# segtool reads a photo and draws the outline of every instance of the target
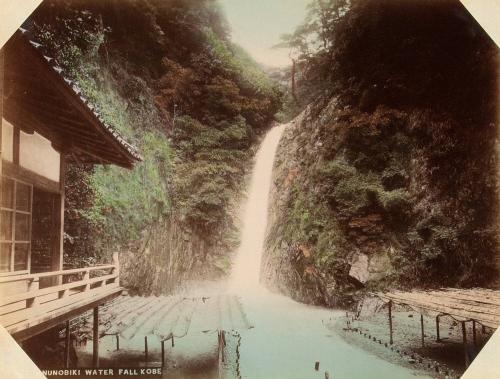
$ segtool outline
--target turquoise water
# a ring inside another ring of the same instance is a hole
[[[422,378],[406,368],[389,363],[367,352],[349,344],[331,330],[334,322],[341,319],[343,312],[301,304],[282,296],[270,293],[263,289],[261,296],[242,297],[242,302],[248,318],[255,328],[241,333],[242,337],[240,368],[243,377],[250,379],[284,379],[325,378],[325,371],[329,373],[329,378],[362,379],[413,378]],[[319,362],[319,371],[314,370],[315,362]]]

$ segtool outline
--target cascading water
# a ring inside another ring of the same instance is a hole
[[[229,289],[235,292],[259,290],[259,278],[262,254],[264,246],[266,228],[269,197],[274,159],[279,142],[286,125],[282,124],[275,127],[270,130],[265,137],[255,157],[255,164],[252,173],[247,202],[245,207],[244,212],[241,236],[241,243],[235,259],[231,275]]]
[[[270,130],[264,139],[256,155],[248,196],[244,209],[241,237],[241,243],[236,256],[229,284],[229,291],[237,295],[248,320],[253,328],[240,330],[242,339],[237,363],[241,376],[248,379],[271,378],[284,379],[325,378],[324,370],[334,374],[335,378],[365,379],[369,371],[369,378],[419,378],[408,370],[388,363],[351,346],[332,332],[333,320],[341,318],[342,312],[298,303],[289,298],[269,291],[259,284],[259,279],[262,254],[264,247],[268,216],[268,206],[274,160],[279,141],[286,125],[280,125]],[[314,362],[321,362],[321,370],[314,371]]]
[[[270,130],[264,139],[256,155],[247,201],[243,209],[244,213],[240,247],[234,263],[229,289],[239,299],[229,301],[217,299],[223,283],[212,288],[203,286],[186,295],[186,299],[193,298],[204,299],[190,315],[178,307],[172,306],[169,311],[173,311],[174,326],[179,322],[183,335],[188,332],[184,329],[187,324],[190,333],[176,340],[175,349],[170,350],[167,356],[169,367],[163,374],[164,379],[175,378],[194,379],[219,377],[254,379],[300,379],[307,378],[324,379],[328,370],[335,378],[366,379],[404,378],[413,379],[422,378],[409,370],[384,361],[376,356],[350,345],[336,334],[333,327],[336,320],[342,320],[343,312],[298,303],[287,297],[266,290],[259,282],[261,258],[264,247],[272,173],[276,150],[286,125],[280,125]],[[237,348],[229,343],[227,348],[227,365],[222,372],[217,367],[218,357],[214,353],[218,347],[214,333],[207,333],[213,323],[229,333],[238,330],[241,339]],[[132,357],[136,358],[143,345],[143,334],[136,330],[134,338],[129,341],[124,339],[119,362],[126,366]],[[162,316],[157,328],[161,330],[176,330],[167,317]],[[114,352],[114,338],[104,339],[107,352]],[[147,322],[143,322],[135,328],[142,328],[142,333],[152,332]],[[320,370],[315,370],[315,362],[321,362]],[[91,349],[85,355],[91,362]],[[159,341],[151,345],[159,346]],[[159,316],[152,314],[152,318]]]

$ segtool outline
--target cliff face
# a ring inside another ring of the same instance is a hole
[[[348,302],[362,288],[374,289],[387,287],[488,285],[494,277],[495,257],[497,253],[495,205],[498,199],[495,184],[495,143],[494,128],[486,128],[480,131],[460,130],[459,124],[434,119],[431,115],[417,111],[405,115],[395,110],[382,107],[370,114],[340,107],[335,97],[316,115],[310,107],[288,127],[281,142],[276,162],[268,238],[263,271],[266,282],[302,301],[332,305]]]
[[[343,42],[333,46],[329,54],[316,58],[332,60],[323,68],[335,70],[336,77],[324,83],[322,92],[288,128],[280,144],[275,170],[273,199],[263,271],[265,283],[302,301],[329,305],[348,304],[362,291],[398,287],[471,286],[492,285],[497,274],[495,261],[498,253],[498,227],[497,136],[496,111],[498,90],[497,75],[497,49],[474,21],[454,2],[443,2],[436,6],[428,2],[419,8],[411,2],[401,7],[385,2],[355,2],[334,27],[335,40]]]
[[[118,129],[139,148],[145,160],[130,171],[114,167],[69,167],[71,179],[67,187],[65,261],[80,266],[83,262],[105,260],[109,251],[122,251],[123,284],[140,292],[169,292],[183,280],[220,277],[228,273],[231,255],[238,243],[235,217],[232,210],[239,197],[257,136],[267,129],[280,105],[280,92],[245,51],[231,42],[228,25],[216,0],[191,0],[85,1],[47,0],[36,11],[27,26],[36,32],[39,40],[51,49],[51,53],[80,86],[84,94],[98,107],[103,118]]]

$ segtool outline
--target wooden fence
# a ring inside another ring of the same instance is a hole
[[[0,324],[8,330],[11,334],[37,325],[70,312],[78,311],[78,309],[120,291],[119,282],[119,266],[117,255],[114,255],[112,264],[81,268],[7,277],[0,278]],[[51,284],[44,288],[40,288],[40,279],[51,278]]]

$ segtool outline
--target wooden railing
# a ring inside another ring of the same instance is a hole
[[[113,264],[101,265],[90,267],[39,273],[0,278],[0,324],[9,330],[13,328],[17,330],[17,325],[32,325],[43,321],[52,316],[59,315],[62,311],[70,309],[72,310],[76,307],[100,296],[104,296],[119,287],[119,268],[118,255],[113,254]],[[40,282],[41,278],[52,278],[52,285],[40,289]]]

